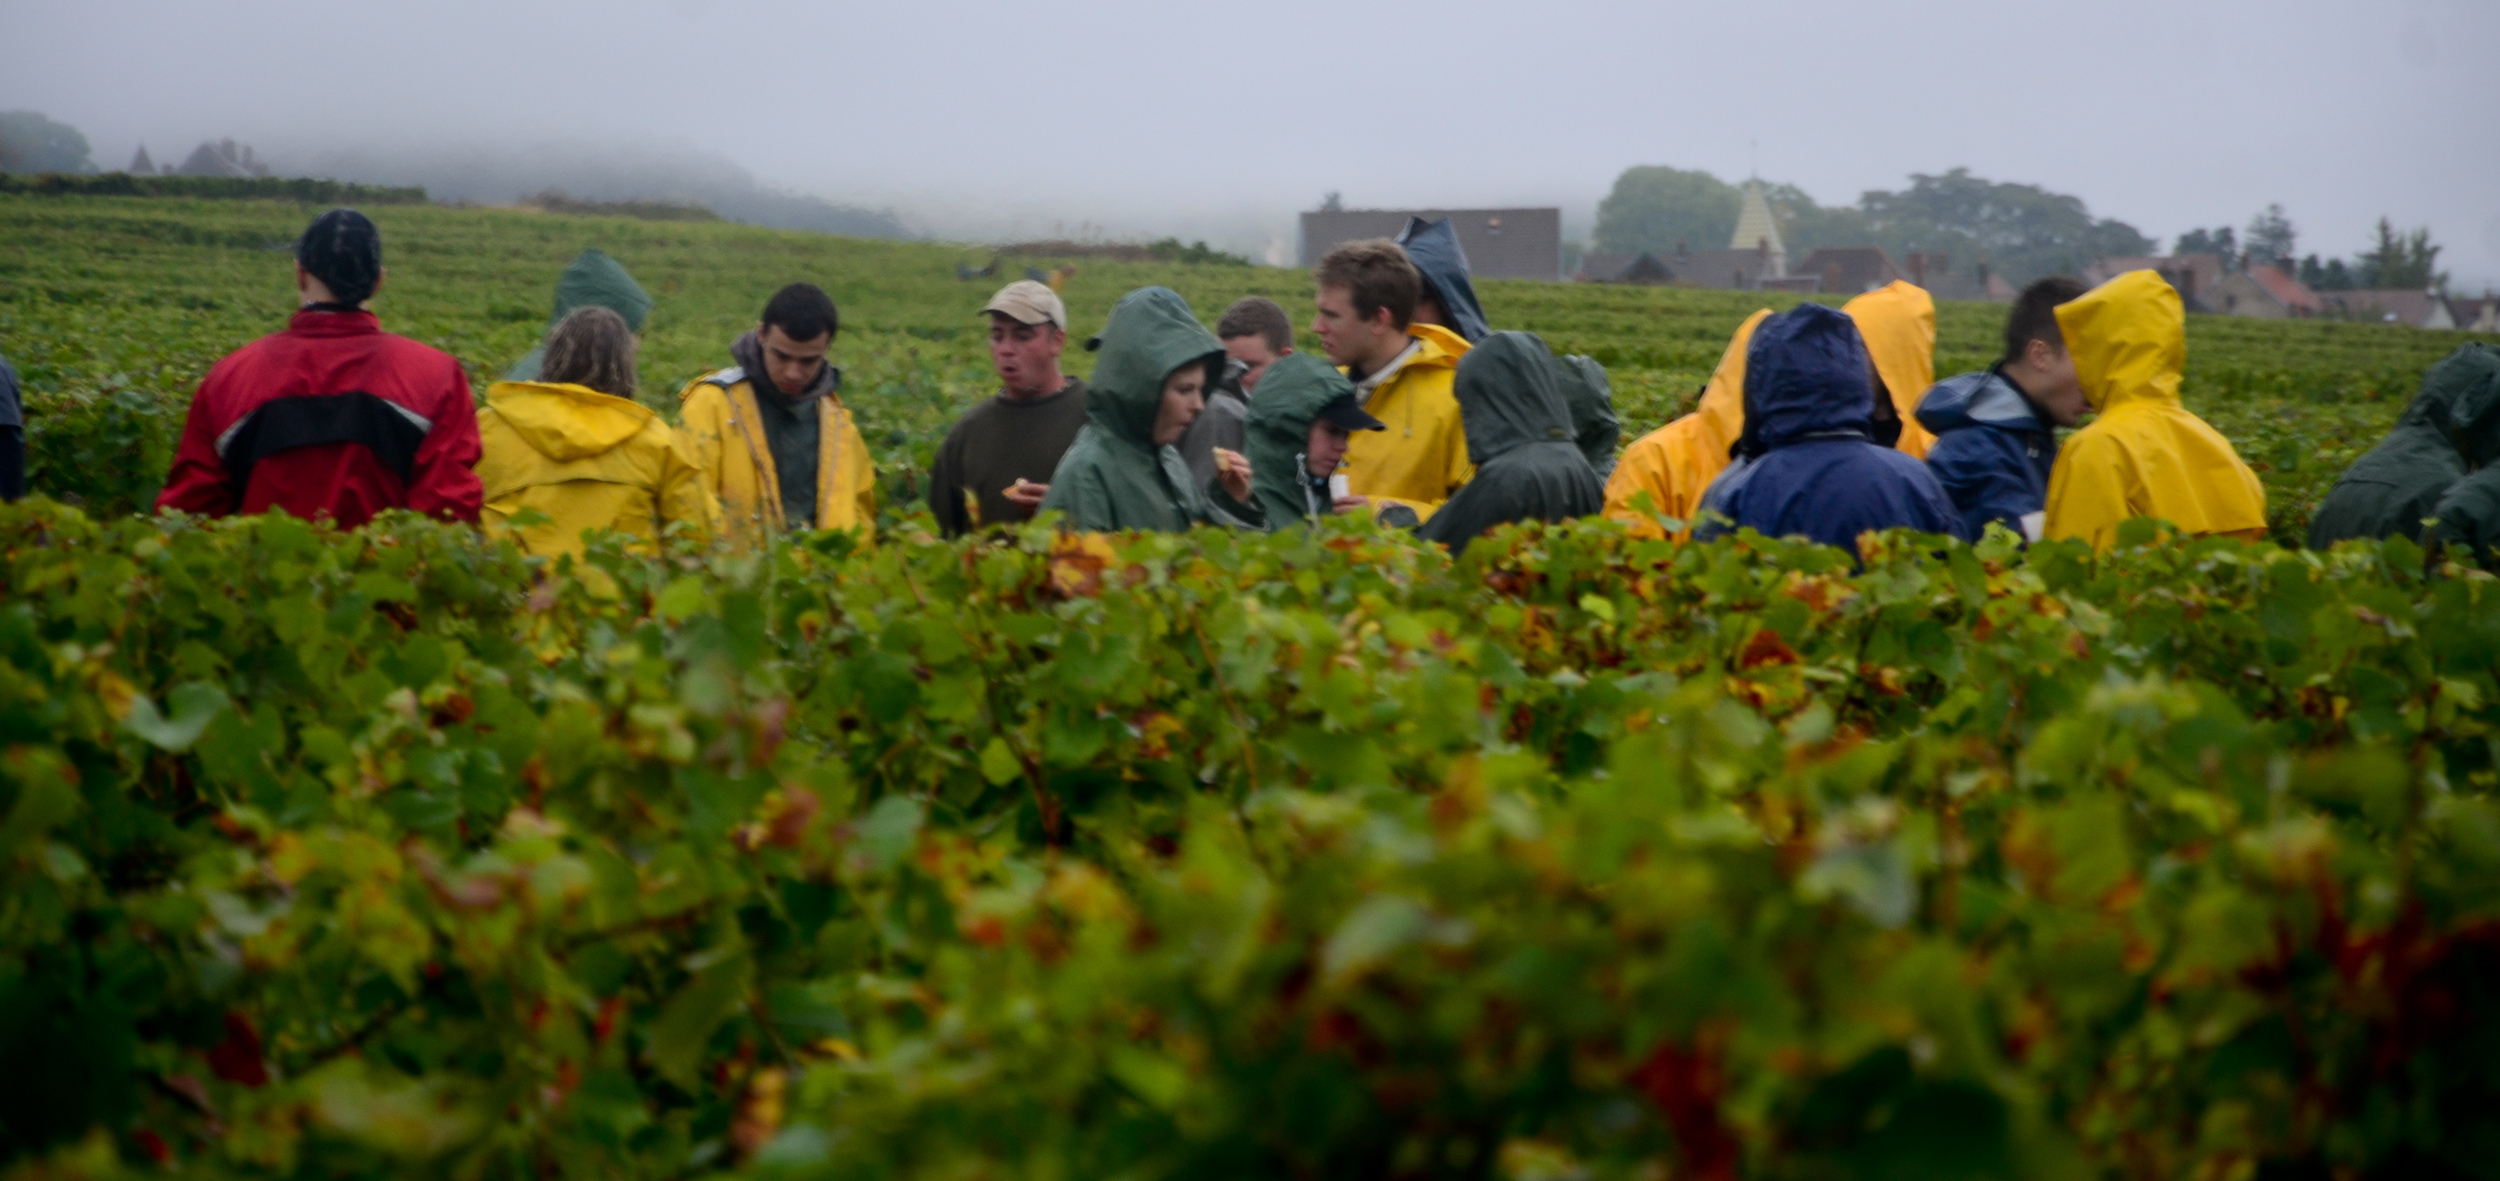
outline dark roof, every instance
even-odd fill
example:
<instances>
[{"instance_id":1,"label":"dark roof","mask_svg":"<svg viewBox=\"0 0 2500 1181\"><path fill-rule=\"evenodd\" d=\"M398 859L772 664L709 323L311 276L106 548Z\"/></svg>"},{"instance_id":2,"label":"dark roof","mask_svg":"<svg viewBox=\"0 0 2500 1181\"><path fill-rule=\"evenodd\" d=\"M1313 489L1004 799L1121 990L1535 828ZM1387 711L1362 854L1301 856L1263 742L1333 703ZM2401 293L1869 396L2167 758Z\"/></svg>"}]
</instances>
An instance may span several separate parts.
<instances>
[{"instance_id":1,"label":"dark roof","mask_svg":"<svg viewBox=\"0 0 2500 1181\"><path fill-rule=\"evenodd\" d=\"M1560 213L1557 207L1454 210L1326 210L1301 213L1302 266L1314 266L1330 249L1347 242L1373 238L1394 239L1414 216L1429 222L1450 218L1475 278L1561 279Z\"/></svg>"},{"instance_id":2,"label":"dark roof","mask_svg":"<svg viewBox=\"0 0 2500 1181\"><path fill-rule=\"evenodd\" d=\"M2296 278L2274 265L2260 263L2246 267L2247 276L2285 308L2304 314L2314 314L2321 308L2317 294Z\"/></svg>"},{"instance_id":3,"label":"dark roof","mask_svg":"<svg viewBox=\"0 0 2500 1181\"><path fill-rule=\"evenodd\" d=\"M1855 295L1877 289L1895 281L1909 281L1909 277L1881 247L1819 248L1789 270L1792 275L1810 275L1819 278L1823 292Z\"/></svg>"}]
</instances>

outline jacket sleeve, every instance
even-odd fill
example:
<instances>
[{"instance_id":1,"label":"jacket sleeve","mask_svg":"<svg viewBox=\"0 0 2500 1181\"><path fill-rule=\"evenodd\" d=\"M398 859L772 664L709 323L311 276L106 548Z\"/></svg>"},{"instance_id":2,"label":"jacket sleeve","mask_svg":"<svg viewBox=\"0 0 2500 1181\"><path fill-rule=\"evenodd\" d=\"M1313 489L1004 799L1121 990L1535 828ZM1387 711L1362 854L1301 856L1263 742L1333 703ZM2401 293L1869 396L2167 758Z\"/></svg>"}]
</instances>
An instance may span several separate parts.
<instances>
[{"instance_id":1,"label":"jacket sleeve","mask_svg":"<svg viewBox=\"0 0 2500 1181\"><path fill-rule=\"evenodd\" d=\"M427 516L476 524L484 501L482 484L474 468L483 454L474 398L465 375L457 361L445 357L442 384L434 401L432 425L413 460L407 507Z\"/></svg>"},{"instance_id":2,"label":"jacket sleeve","mask_svg":"<svg viewBox=\"0 0 2500 1181\"><path fill-rule=\"evenodd\" d=\"M707 543L720 537L722 525L717 499L709 487L683 436L673 432L663 459L658 502L662 526L682 521L694 526L696 541Z\"/></svg>"},{"instance_id":3,"label":"jacket sleeve","mask_svg":"<svg viewBox=\"0 0 2500 1181\"><path fill-rule=\"evenodd\" d=\"M25 447L23 426L13 425L0 428L0 502L13 502L23 498L25 491Z\"/></svg>"},{"instance_id":4,"label":"jacket sleeve","mask_svg":"<svg viewBox=\"0 0 2500 1181\"><path fill-rule=\"evenodd\" d=\"M1099 471L1091 464L1069 464L1064 462L1054 476L1039 512L1058 511L1064 514L1063 527L1077 531L1104 532L1119 529L1115 507Z\"/></svg>"},{"instance_id":5,"label":"jacket sleeve","mask_svg":"<svg viewBox=\"0 0 2500 1181\"><path fill-rule=\"evenodd\" d=\"M1976 541L1990 522L1999 521L2020 534L2022 515L2042 509L2040 498L2032 482L2030 465L2019 440L2005 431L1983 428L1953 430L1939 439L1927 453L1928 468L1956 511L1964 537Z\"/></svg>"},{"instance_id":6,"label":"jacket sleeve","mask_svg":"<svg viewBox=\"0 0 2500 1181\"><path fill-rule=\"evenodd\" d=\"M2130 516L2124 452L2106 438L2086 431L2071 440L2058 457L2053 470L2045 506L2044 539L2083 539L2099 551L2106 551L2115 545L2117 526Z\"/></svg>"},{"instance_id":7,"label":"jacket sleeve","mask_svg":"<svg viewBox=\"0 0 2500 1181\"><path fill-rule=\"evenodd\" d=\"M1468 543L1486 531L1495 521L1494 511L1488 501L1490 490L1481 483L1472 483L1462 488L1419 526L1417 534L1421 539L1437 543L1449 548L1454 556L1462 552Z\"/></svg>"},{"instance_id":8,"label":"jacket sleeve","mask_svg":"<svg viewBox=\"0 0 2500 1181\"><path fill-rule=\"evenodd\" d=\"M238 490L232 486L228 471L216 453L215 438L225 425L218 421L214 409L221 402L219 373L213 369L198 389L188 409L185 424L165 486L155 502L155 508L212 516L226 516L237 508Z\"/></svg>"}]
</instances>

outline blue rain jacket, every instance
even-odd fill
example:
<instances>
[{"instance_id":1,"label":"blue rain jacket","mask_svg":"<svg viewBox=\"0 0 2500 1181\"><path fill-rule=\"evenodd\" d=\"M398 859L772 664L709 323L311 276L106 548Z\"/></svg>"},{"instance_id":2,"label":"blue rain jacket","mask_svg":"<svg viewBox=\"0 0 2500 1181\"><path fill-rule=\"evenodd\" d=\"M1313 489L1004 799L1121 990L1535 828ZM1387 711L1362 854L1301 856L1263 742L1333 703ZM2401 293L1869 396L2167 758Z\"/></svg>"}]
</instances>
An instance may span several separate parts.
<instances>
[{"instance_id":1,"label":"blue rain jacket","mask_svg":"<svg viewBox=\"0 0 2500 1181\"><path fill-rule=\"evenodd\" d=\"M1468 262L1453 226L1447 218L1428 223L1419 218L1412 218L1397 240L1420 273L1429 293L1438 301L1450 319L1448 326L1471 344L1481 342L1491 331L1473 290Z\"/></svg>"},{"instance_id":2,"label":"blue rain jacket","mask_svg":"<svg viewBox=\"0 0 2500 1181\"><path fill-rule=\"evenodd\" d=\"M2016 384L1993 369L1960 375L1937 384L1924 395L1915 414L1920 424L1937 437L1925 458L1930 470L1960 513L1964 535L1975 540L1993 520L2021 535L2023 516L2044 511L2049 478L2058 449L2054 428Z\"/></svg>"},{"instance_id":3,"label":"blue rain jacket","mask_svg":"<svg viewBox=\"0 0 2500 1181\"><path fill-rule=\"evenodd\" d=\"M1704 508L1768 536L1799 536L1854 552L1860 533L1897 528L1962 536L1961 517L1925 463L1871 439L1873 389L1865 346L1849 316L1820 305L1805 304L1765 320L1756 330L1748 351L1745 391L1747 438L1738 447L1759 450L1745 462L1732 463L1705 495ZM1724 525L1698 531L1703 536L1725 531Z\"/></svg>"}]
</instances>

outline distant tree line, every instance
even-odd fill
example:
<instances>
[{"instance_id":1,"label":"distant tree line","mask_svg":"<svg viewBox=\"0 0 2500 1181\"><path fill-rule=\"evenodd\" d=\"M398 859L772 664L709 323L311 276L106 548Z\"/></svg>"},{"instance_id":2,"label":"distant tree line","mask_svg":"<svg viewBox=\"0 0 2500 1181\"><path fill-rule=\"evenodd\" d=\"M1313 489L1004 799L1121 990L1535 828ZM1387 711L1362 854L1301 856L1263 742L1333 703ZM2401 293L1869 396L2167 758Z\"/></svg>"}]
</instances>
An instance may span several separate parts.
<instances>
[{"instance_id":1,"label":"distant tree line","mask_svg":"<svg viewBox=\"0 0 2500 1181\"><path fill-rule=\"evenodd\" d=\"M48 173L81 174L96 172L88 141L78 129L53 121L38 112L28 111L0 112L0 173Z\"/></svg>"},{"instance_id":2,"label":"distant tree line","mask_svg":"<svg viewBox=\"0 0 2500 1181\"><path fill-rule=\"evenodd\" d=\"M1864 192L1855 205L1823 207L1792 183L1765 183L1765 195L1792 261L1819 247L1880 246L1900 257L1914 251L1945 253L1958 268L1982 263L2016 285L2046 274L2075 273L2098 256L2149 254L2156 244L2125 221L2093 218L2081 199L2026 184L1990 181L1959 167L1941 174L1913 174L1906 190ZM1730 245L1742 196L1742 188L1701 170L1642 165L1624 171L1599 207L1594 249L1615 252L1722 249Z\"/></svg>"},{"instance_id":3,"label":"distant tree line","mask_svg":"<svg viewBox=\"0 0 2500 1181\"><path fill-rule=\"evenodd\" d=\"M2278 203L2255 216L2242 236L2228 226L2192 229L2176 238L2174 253L2210 253L2220 255L2227 266L2236 268L2259 264L2277 265L2314 290L2393 289L2446 289L2449 275L2436 269L2436 260L2443 248L2432 242L2427 226L2400 233L2385 216L2377 222L2375 245L2349 260L2297 254L2297 232Z\"/></svg>"}]
</instances>

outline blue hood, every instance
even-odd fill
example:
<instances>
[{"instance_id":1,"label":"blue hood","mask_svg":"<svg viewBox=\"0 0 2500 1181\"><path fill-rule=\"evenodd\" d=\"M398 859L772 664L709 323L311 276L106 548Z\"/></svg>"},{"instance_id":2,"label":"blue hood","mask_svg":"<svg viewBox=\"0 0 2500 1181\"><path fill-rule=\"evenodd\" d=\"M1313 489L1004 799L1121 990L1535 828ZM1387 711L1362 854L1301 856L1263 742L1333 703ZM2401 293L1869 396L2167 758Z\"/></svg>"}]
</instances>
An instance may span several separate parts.
<instances>
[{"instance_id":1,"label":"blue hood","mask_svg":"<svg viewBox=\"0 0 2500 1181\"><path fill-rule=\"evenodd\" d=\"M1471 285L1469 264L1454 229L1447 218L1426 224L1421 218L1412 218L1397 240L1420 273L1429 291L1450 317L1450 327L1471 344L1482 341L1491 331Z\"/></svg>"},{"instance_id":2,"label":"blue hood","mask_svg":"<svg viewBox=\"0 0 2500 1181\"><path fill-rule=\"evenodd\" d=\"M1976 426L2046 434L2050 428L2023 393L1995 370L1958 375L1935 385L1922 397L1915 415L1921 425L1935 435Z\"/></svg>"},{"instance_id":3,"label":"blue hood","mask_svg":"<svg viewBox=\"0 0 2500 1181\"><path fill-rule=\"evenodd\" d=\"M1873 391L1868 353L1851 317L1830 307L1808 303L1765 319L1755 330L1748 349L1744 393L1747 433L1764 449L1775 449L1811 436L1868 435L1871 426Z\"/></svg>"}]
</instances>

